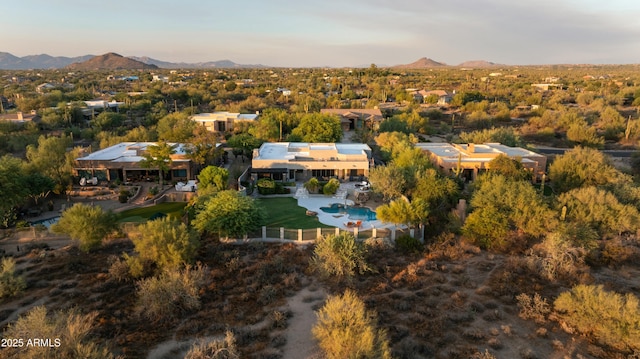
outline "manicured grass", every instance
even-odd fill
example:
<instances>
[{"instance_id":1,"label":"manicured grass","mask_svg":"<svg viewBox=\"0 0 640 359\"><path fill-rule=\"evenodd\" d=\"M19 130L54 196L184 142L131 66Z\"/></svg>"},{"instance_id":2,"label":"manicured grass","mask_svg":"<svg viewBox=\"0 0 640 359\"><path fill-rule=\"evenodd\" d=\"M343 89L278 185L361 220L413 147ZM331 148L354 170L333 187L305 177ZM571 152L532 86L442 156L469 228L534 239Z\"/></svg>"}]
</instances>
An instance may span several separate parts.
<instances>
[{"instance_id":1,"label":"manicured grass","mask_svg":"<svg viewBox=\"0 0 640 359\"><path fill-rule=\"evenodd\" d=\"M278 197L276 198L262 198L256 199L257 203L264 208L266 215L266 227L283 227L291 229L302 229L325 228L330 228L331 226L326 225L318 221L317 216L306 216L306 208L298 206L296 199L289 197Z\"/></svg>"},{"instance_id":2,"label":"manicured grass","mask_svg":"<svg viewBox=\"0 0 640 359\"><path fill-rule=\"evenodd\" d=\"M157 213L163 213L172 218L178 219L183 215L183 210L187 203L185 202L166 202L154 206L134 208L116 214L119 222L145 222L152 216Z\"/></svg>"}]
</instances>

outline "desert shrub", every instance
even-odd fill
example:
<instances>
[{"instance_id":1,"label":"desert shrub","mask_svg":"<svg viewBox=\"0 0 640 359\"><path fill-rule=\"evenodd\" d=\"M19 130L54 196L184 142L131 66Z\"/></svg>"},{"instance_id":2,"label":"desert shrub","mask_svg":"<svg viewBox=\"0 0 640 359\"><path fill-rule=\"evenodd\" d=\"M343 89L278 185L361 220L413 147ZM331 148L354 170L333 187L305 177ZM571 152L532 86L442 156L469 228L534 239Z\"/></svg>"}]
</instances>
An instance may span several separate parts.
<instances>
[{"instance_id":1,"label":"desert shrub","mask_svg":"<svg viewBox=\"0 0 640 359\"><path fill-rule=\"evenodd\" d=\"M224 339L209 341L202 341L195 343L183 359L234 359L241 358L236 346L236 341L232 332L227 331Z\"/></svg>"},{"instance_id":2,"label":"desert shrub","mask_svg":"<svg viewBox=\"0 0 640 359\"><path fill-rule=\"evenodd\" d=\"M149 194L153 196L157 195L159 192L159 188L156 186L151 186L153 187L149 188Z\"/></svg>"},{"instance_id":3,"label":"desert shrub","mask_svg":"<svg viewBox=\"0 0 640 359\"><path fill-rule=\"evenodd\" d=\"M184 224L166 217L160 219L149 221L139 226L137 231L131 233L130 235L138 255L143 261L150 261L156 264L159 269L177 269L184 265L192 262L199 244L199 240L196 232L190 229Z\"/></svg>"},{"instance_id":4,"label":"desert shrub","mask_svg":"<svg viewBox=\"0 0 640 359\"><path fill-rule=\"evenodd\" d=\"M500 212L493 206L487 206L489 207L479 208L473 211L468 217L462 229L463 234L479 246L485 249L498 246L499 248L505 242L509 227L507 217Z\"/></svg>"},{"instance_id":5,"label":"desert shrub","mask_svg":"<svg viewBox=\"0 0 640 359\"><path fill-rule=\"evenodd\" d=\"M269 178L262 178L257 181L257 184L258 192L263 195L275 194L276 192L276 184L274 180Z\"/></svg>"},{"instance_id":6,"label":"desert shrub","mask_svg":"<svg viewBox=\"0 0 640 359\"><path fill-rule=\"evenodd\" d=\"M200 288L204 285L206 276L206 267L199 265L195 267L188 266L182 270L169 270L164 272L158 276L138 281L137 298L137 312L141 315L151 320L158 321L165 319L169 320L182 313L191 311L200 307Z\"/></svg>"},{"instance_id":7,"label":"desert shrub","mask_svg":"<svg viewBox=\"0 0 640 359\"><path fill-rule=\"evenodd\" d=\"M313 334L327 358L343 359L348 358L391 358L386 331L377 329L375 321L377 316L375 312L366 310L364 302L351 290L347 290L342 296L329 296L324 306L317 313L317 323L312 330Z\"/></svg>"},{"instance_id":8,"label":"desert shrub","mask_svg":"<svg viewBox=\"0 0 640 359\"><path fill-rule=\"evenodd\" d=\"M122 189L119 193L118 199L120 203L127 203L128 200L131 196L130 190Z\"/></svg>"},{"instance_id":9,"label":"desert shrub","mask_svg":"<svg viewBox=\"0 0 640 359\"><path fill-rule=\"evenodd\" d=\"M408 253L417 253L423 251L423 244L417 239L407 234L402 235L397 237L395 241L397 249L403 252Z\"/></svg>"},{"instance_id":10,"label":"desert shrub","mask_svg":"<svg viewBox=\"0 0 640 359\"><path fill-rule=\"evenodd\" d=\"M64 211L59 221L51 226L51 230L55 233L67 234L73 239L79 241L79 247L83 252L88 252L101 246L103 239L115 230L115 215L110 211L104 211L100 206L86 205L78 202L74 206Z\"/></svg>"},{"instance_id":11,"label":"desert shrub","mask_svg":"<svg viewBox=\"0 0 640 359\"><path fill-rule=\"evenodd\" d=\"M336 193L340 186L340 182L336 178L332 178L322 187L323 194L328 195L333 195Z\"/></svg>"},{"instance_id":12,"label":"desert shrub","mask_svg":"<svg viewBox=\"0 0 640 359\"><path fill-rule=\"evenodd\" d=\"M592 336L601 343L619 350L631 351L640 349L640 306L638 298L632 294L621 295L615 292L608 292L604 290L602 285L577 285L570 291L562 293L554 302L554 308L558 312L559 318L581 333Z\"/></svg>"},{"instance_id":13,"label":"desert shrub","mask_svg":"<svg viewBox=\"0 0 640 359\"><path fill-rule=\"evenodd\" d=\"M24 280L21 276L17 276L15 272L15 259L8 257L2 259L0 266L0 298L17 296L19 294L25 289L26 285Z\"/></svg>"},{"instance_id":14,"label":"desert shrub","mask_svg":"<svg viewBox=\"0 0 640 359\"><path fill-rule=\"evenodd\" d=\"M546 299L541 297L537 292L532 296L522 293L516 297L520 309L519 316L523 319L533 319L537 323L544 323L547 317L551 310L549 304Z\"/></svg>"},{"instance_id":15,"label":"desert shrub","mask_svg":"<svg viewBox=\"0 0 640 359\"><path fill-rule=\"evenodd\" d=\"M22 338L24 342L21 348L3 348L3 352L7 357L24 358L56 358L64 359L71 358L89 358L93 359L108 358L114 358L110 352L89 339L98 313L94 312L82 315L76 308L58 312L48 315L47 310L44 306L39 306L32 309L26 314L22 316L14 323L9 325L4 333L4 338ZM51 340L51 345L58 346L51 349L48 345L42 346L35 345L29 346L27 342L31 338L42 338Z\"/></svg>"},{"instance_id":16,"label":"desert shrub","mask_svg":"<svg viewBox=\"0 0 640 359\"><path fill-rule=\"evenodd\" d=\"M577 246L567 237L568 233L558 232L552 232L546 236L544 240L527 251L527 264L531 270L547 280L554 280L560 278L571 278L575 276L580 268L584 264L587 251L584 247Z\"/></svg>"},{"instance_id":17,"label":"desert shrub","mask_svg":"<svg viewBox=\"0 0 640 359\"><path fill-rule=\"evenodd\" d=\"M348 233L344 233L339 235L331 235L317 239L314 254L311 260L311 268L325 277L333 276L351 278L357 273L362 274L368 271L373 271L366 260L366 250L364 244L356 240L352 234Z\"/></svg>"},{"instance_id":18,"label":"desert shrub","mask_svg":"<svg viewBox=\"0 0 640 359\"><path fill-rule=\"evenodd\" d=\"M320 184L317 178L313 177L303 184L304 188L308 190L311 193L317 193L318 189L320 188Z\"/></svg>"},{"instance_id":19,"label":"desert shrub","mask_svg":"<svg viewBox=\"0 0 640 359\"><path fill-rule=\"evenodd\" d=\"M123 282L128 280L130 278L129 273L129 266L124 258L120 258L116 256L110 256L108 260L110 264L108 272L109 272L110 277L114 279L119 282Z\"/></svg>"}]
</instances>

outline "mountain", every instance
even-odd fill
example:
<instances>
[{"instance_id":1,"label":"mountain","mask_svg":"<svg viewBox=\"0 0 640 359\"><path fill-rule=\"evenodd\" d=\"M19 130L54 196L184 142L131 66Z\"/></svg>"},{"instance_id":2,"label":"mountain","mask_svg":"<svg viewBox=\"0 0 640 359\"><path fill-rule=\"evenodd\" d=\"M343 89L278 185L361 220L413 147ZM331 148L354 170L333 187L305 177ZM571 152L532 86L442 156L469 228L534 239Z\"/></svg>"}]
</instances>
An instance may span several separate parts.
<instances>
[{"instance_id":1,"label":"mountain","mask_svg":"<svg viewBox=\"0 0 640 359\"><path fill-rule=\"evenodd\" d=\"M161 68L173 69L186 68L197 68L201 69L212 68L251 68L266 67L263 65L241 65L229 60L210 61L206 62L190 63L181 62L177 63L168 62L159 60L144 56L145 57L138 57L132 56L129 58L148 64L152 64L157 66Z\"/></svg>"},{"instance_id":2,"label":"mountain","mask_svg":"<svg viewBox=\"0 0 640 359\"><path fill-rule=\"evenodd\" d=\"M83 62L75 63L67 66L68 69L73 70L91 70L104 69L115 70L124 69L128 70L141 69L156 69L159 67L152 64L148 64L114 53L108 53L103 55L97 56Z\"/></svg>"},{"instance_id":3,"label":"mountain","mask_svg":"<svg viewBox=\"0 0 640 359\"><path fill-rule=\"evenodd\" d=\"M22 57L18 57L6 52L0 52L0 69L16 70L31 69L47 69L62 68L72 63L85 61L94 55L88 55L77 57L54 57L46 54L36 55L31 55Z\"/></svg>"},{"instance_id":4,"label":"mountain","mask_svg":"<svg viewBox=\"0 0 640 359\"><path fill-rule=\"evenodd\" d=\"M444 63L438 62L429 58L424 57L414 62L409 64L399 65L394 66L394 68L405 69L426 69L431 68L444 67L449 66Z\"/></svg>"},{"instance_id":5,"label":"mountain","mask_svg":"<svg viewBox=\"0 0 640 359\"><path fill-rule=\"evenodd\" d=\"M485 68L500 67L507 66L502 64L498 64L491 62L483 60L475 60L473 61L467 61L462 63L458 65L458 67L471 68Z\"/></svg>"}]
</instances>

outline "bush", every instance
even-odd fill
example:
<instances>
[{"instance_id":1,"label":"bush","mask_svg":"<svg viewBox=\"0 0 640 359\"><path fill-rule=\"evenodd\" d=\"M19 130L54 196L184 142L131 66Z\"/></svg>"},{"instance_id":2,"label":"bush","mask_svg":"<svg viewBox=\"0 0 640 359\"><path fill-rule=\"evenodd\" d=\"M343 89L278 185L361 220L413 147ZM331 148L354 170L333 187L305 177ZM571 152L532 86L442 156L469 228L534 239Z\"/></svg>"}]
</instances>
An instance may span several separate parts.
<instances>
[{"instance_id":1,"label":"bush","mask_svg":"<svg viewBox=\"0 0 640 359\"><path fill-rule=\"evenodd\" d=\"M149 261L154 263L161 269L179 269L182 265L192 263L196 251L199 245L199 240L197 234L184 224L166 217L160 219L149 221L139 226L137 231L130 235L136 251L143 261Z\"/></svg>"},{"instance_id":2,"label":"bush","mask_svg":"<svg viewBox=\"0 0 640 359\"><path fill-rule=\"evenodd\" d=\"M19 294L24 290L26 286L25 282L23 278L16 275L15 270L15 259L8 257L7 258L3 258L0 267L0 298L17 296Z\"/></svg>"},{"instance_id":3,"label":"bush","mask_svg":"<svg viewBox=\"0 0 640 359\"><path fill-rule=\"evenodd\" d=\"M121 190L119 194L118 199L120 203L127 203L128 200L131 196L131 194L129 190L124 189L122 190Z\"/></svg>"},{"instance_id":4,"label":"bush","mask_svg":"<svg viewBox=\"0 0 640 359\"><path fill-rule=\"evenodd\" d=\"M332 195L336 193L340 186L340 182L336 178L332 178L322 187L323 194L328 195Z\"/></svg>"},{"instance_id":5,"label":"bush","mask_svg":"<svg viewBox=\"0 0 640 359\"><path fill-rule=\"evenodd\" d=\"M262 178L257 181L257 185L258 191L260 194L265 195L275 194L276 192L276 185L275 181L269 178Z\"/></svg>"},{"instance_id":6,"label":"bush","mask_svg":"<svg viewBox=\"0 0 640 359\"><path fill-rule=\"evenodd\" d=\"M317 193L320 187L320 184L317 178L313 177L303 184L304 188L308 190L309 193Z\"/></svg>"},{"instance_id":7,"label":"bush","mask_svg":"<svg viewBox=\"0 0 640 359\"><path fill-rule=\"evenodd\" d=\"M349 358L391 358L389 346L385 331L376 329L375 319L378 314L366 310L364 303L354 292L348 290L341 296L330 296L323 307L317 313L317 323L312 329L313 334L327 358L334 358L338 359Z\"/></svg>"},{"instance_id":8,"label":"bush","mask_svg":"<svg viewBox=\"0 0 640 359\"><path fill-rule=\"evenodd\" d=\"M227 331L224 339L220 340L215 340L207 342L203 341L194 344L187 354L185 355L184 359L236 359L241 357L236 347L236 341L232 332Z\"/></svg>"},{"instance_id":9,"label":"bush","mask_svg":"<svg viewBox=\"0 0 640 359\"><path fill-rule=\"evenodd\" d=\"M325 277L335 276L339 278L352 278L356 273L363 274L368 271L374 271L365 260L366 250L364 244L356 240L352 234L348 233L338 235L332 235L321 238L317 240L313 256L311 260L311 268Z\"/></svg>"},{"instance_id":10,"label":"bush","mask_svg":"<svg viewBox=\"0 0 640 359\"><path fill-rule=\"evenodd\" d=\"M183 313L200 308L200 288L204 285L206 276L206 267L200 266L192 268L189 266L182 270L171 270L163 272L161 275L139 281L137 293L137 311L141 316L154 321L171 320Z\"/></svg>"},{"instance_id":11,"label":"bush","mask_svg":"<svg viewBox=\"0 0 640 359\"><path fill-rule=\"evenodd\" d=\"M395 241L396 244L396 248L402 252L409 253L415 253L423 251L423 245L418 239L414 238L407 234L402 235L397 237Z\"/></svg>"},{"instance_id":12,"label":"bush","mask_svg":"<svg viewBox=\"0 0 640 359\"><path fill-rule=\"evenodd\" d=\"M564 320L567 324L584 334L593 336L600 342L619 350L631 351L640 349L640 307L638 298L630 293L623 295L613 292L608 292L604 290L602 285L578 285L570 291L562 293L554 302L554 306L559 315L560 319Z\"/></svg>"},{"instance_id":13,"label":"bush","mask_svg":"<svg viewBox=\"0 0 640 359\"><path fill-rule=\"evenodd\" d=\"M52 315L48 315L45 306L39 306L30 310L27 314L22 316L14 323L9 325L4 333L4 338L21 338L25 341L21 348L3 348L3 353L9 357L17 357L26 359L35 358L90 358L94 359L105 358L113 358L112 354L106 349L89 340L91 332L94 328L94 323L98 313L94 311L87 314L81 314L75 309L56 312ZM48 346L27 346L27 338L36 338L51 339L51 345L60 344L56 349Z\"/></svg>"},{"instance_id":14,"label":"bush","mask_svg":"<svg viewBox=\"0 0 640 359\"><path fill-rule=\"evenodd\" d=\"M519 316L523 319L533 319L536 323L543 324L551 310L549 304L546 299L541 297L537 292L532 296L522 293L516 297L520 311Z\"/></svg>"}]
</instances>

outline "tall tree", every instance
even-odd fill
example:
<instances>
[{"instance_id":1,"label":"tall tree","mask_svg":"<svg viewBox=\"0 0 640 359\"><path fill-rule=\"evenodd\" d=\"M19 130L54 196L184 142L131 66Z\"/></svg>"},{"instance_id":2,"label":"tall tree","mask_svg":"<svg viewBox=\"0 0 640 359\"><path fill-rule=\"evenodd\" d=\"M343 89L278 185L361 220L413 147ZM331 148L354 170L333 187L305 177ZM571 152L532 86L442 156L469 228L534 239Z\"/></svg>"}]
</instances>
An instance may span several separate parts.
<instances>
[{"instance_id":1,"label":"tall tree","mask_svg":"<svg viewBox=\"0 0 640 359\"><path fill-rule=\"evenodd\" d=\"M317 113L309 113L302 116L300 123L292 132L292 135L297 136L304 142L329 143L339 142L343 135L340 119L337 116Z\"/></svg>"},{"instance_id":2,"label":"tall tree","mask_svg":"<svg viewBox=\"0 0 640 359\"><path fill-rule=\"evenodd\" d=\"M188 142L193 136L193 132L197 126L196 122L190 119L188 114L181 112L175 112L162 117L158 122L157 126L158 138L161 140L171 142Z\"/></svg>"},{"instance_id":3,"label":"tall tree","mask_svg":"<svg viewBox=\"0 0 640 359\"><path fill-rule=\"evenodd\" d=\"M229 190L225 190L207 198L201 203L197 204L196 215L193 224L199 231L203 232L216 233L222 237L239 237L257 229L264 224L265 217L261 207L256 204L252 198L244 196L236 191Z\"/></svg>"},{"instance_id":4,"label":"tall tree","mask_svg":"<svg viewBox=\"0 0 640 359\"><path fill-rule=\"evenodd\" d=\"M14 223L16 219L16 207L22 203L28 194L28 189L25 185L24 181L25 177L22 171L22 161L10 155L6 155L0 158L0 199L0 227L8 227Z\"/></svg>"},{"instance_id":5,"label":"tall tree","mask_svg":"<svg viewBox=\"0 0 640 359\"><path fill-rule=\"evenodd\" d=\"M71 182L72 164L67 155L67 149L72 146L72 138L64 135L60 137L49 137L41 136L39 137L37 146L28 145L26 155L29 163L28 168L30 173L41 173L50 177L56 182L56 187L55 191L58 193L63 193Z\"/></svg>"},{"instance_id":6,"label":"tall tree","mask_svg":"<svg viewBox=\"0 0 640 359\"><path fill-rule=\"evenodd\" d=\"M199 181L198 186L198 191L213 192L218 192L227 189L228 183L229 174L226 169L215 166L208 166L202 170L198 177Z\"/></svg>"},{"instance_id":7,"label":"tall tree","mask_svg":"<svg viewBox=\"0 0 640 359\"><path fill-rule=\"evenodd\" d=\"M164 173L171 168L172 160L171 155L175 154L175 147L166 142L162 141L155 145L151 145L147 147L147 151L143 155L144 159L140 163L143 168L155 168L159 170L160 176L160 184L162 188L164 185Z\"/></svg>"},{"instance_id":8,"label":"tall tree","mask_svg":"<svg viewBox=\"0 0 640 359\"><path fill-rule=\"evenodd\" d=\"M629 176L622 173L613 166L609 158L601 152L595 149L583 147L577 147L556 158L549 167L549 177L555 189L562 192L583 186L629 183L631 179Z\"/></svg>"}]
</instances>

